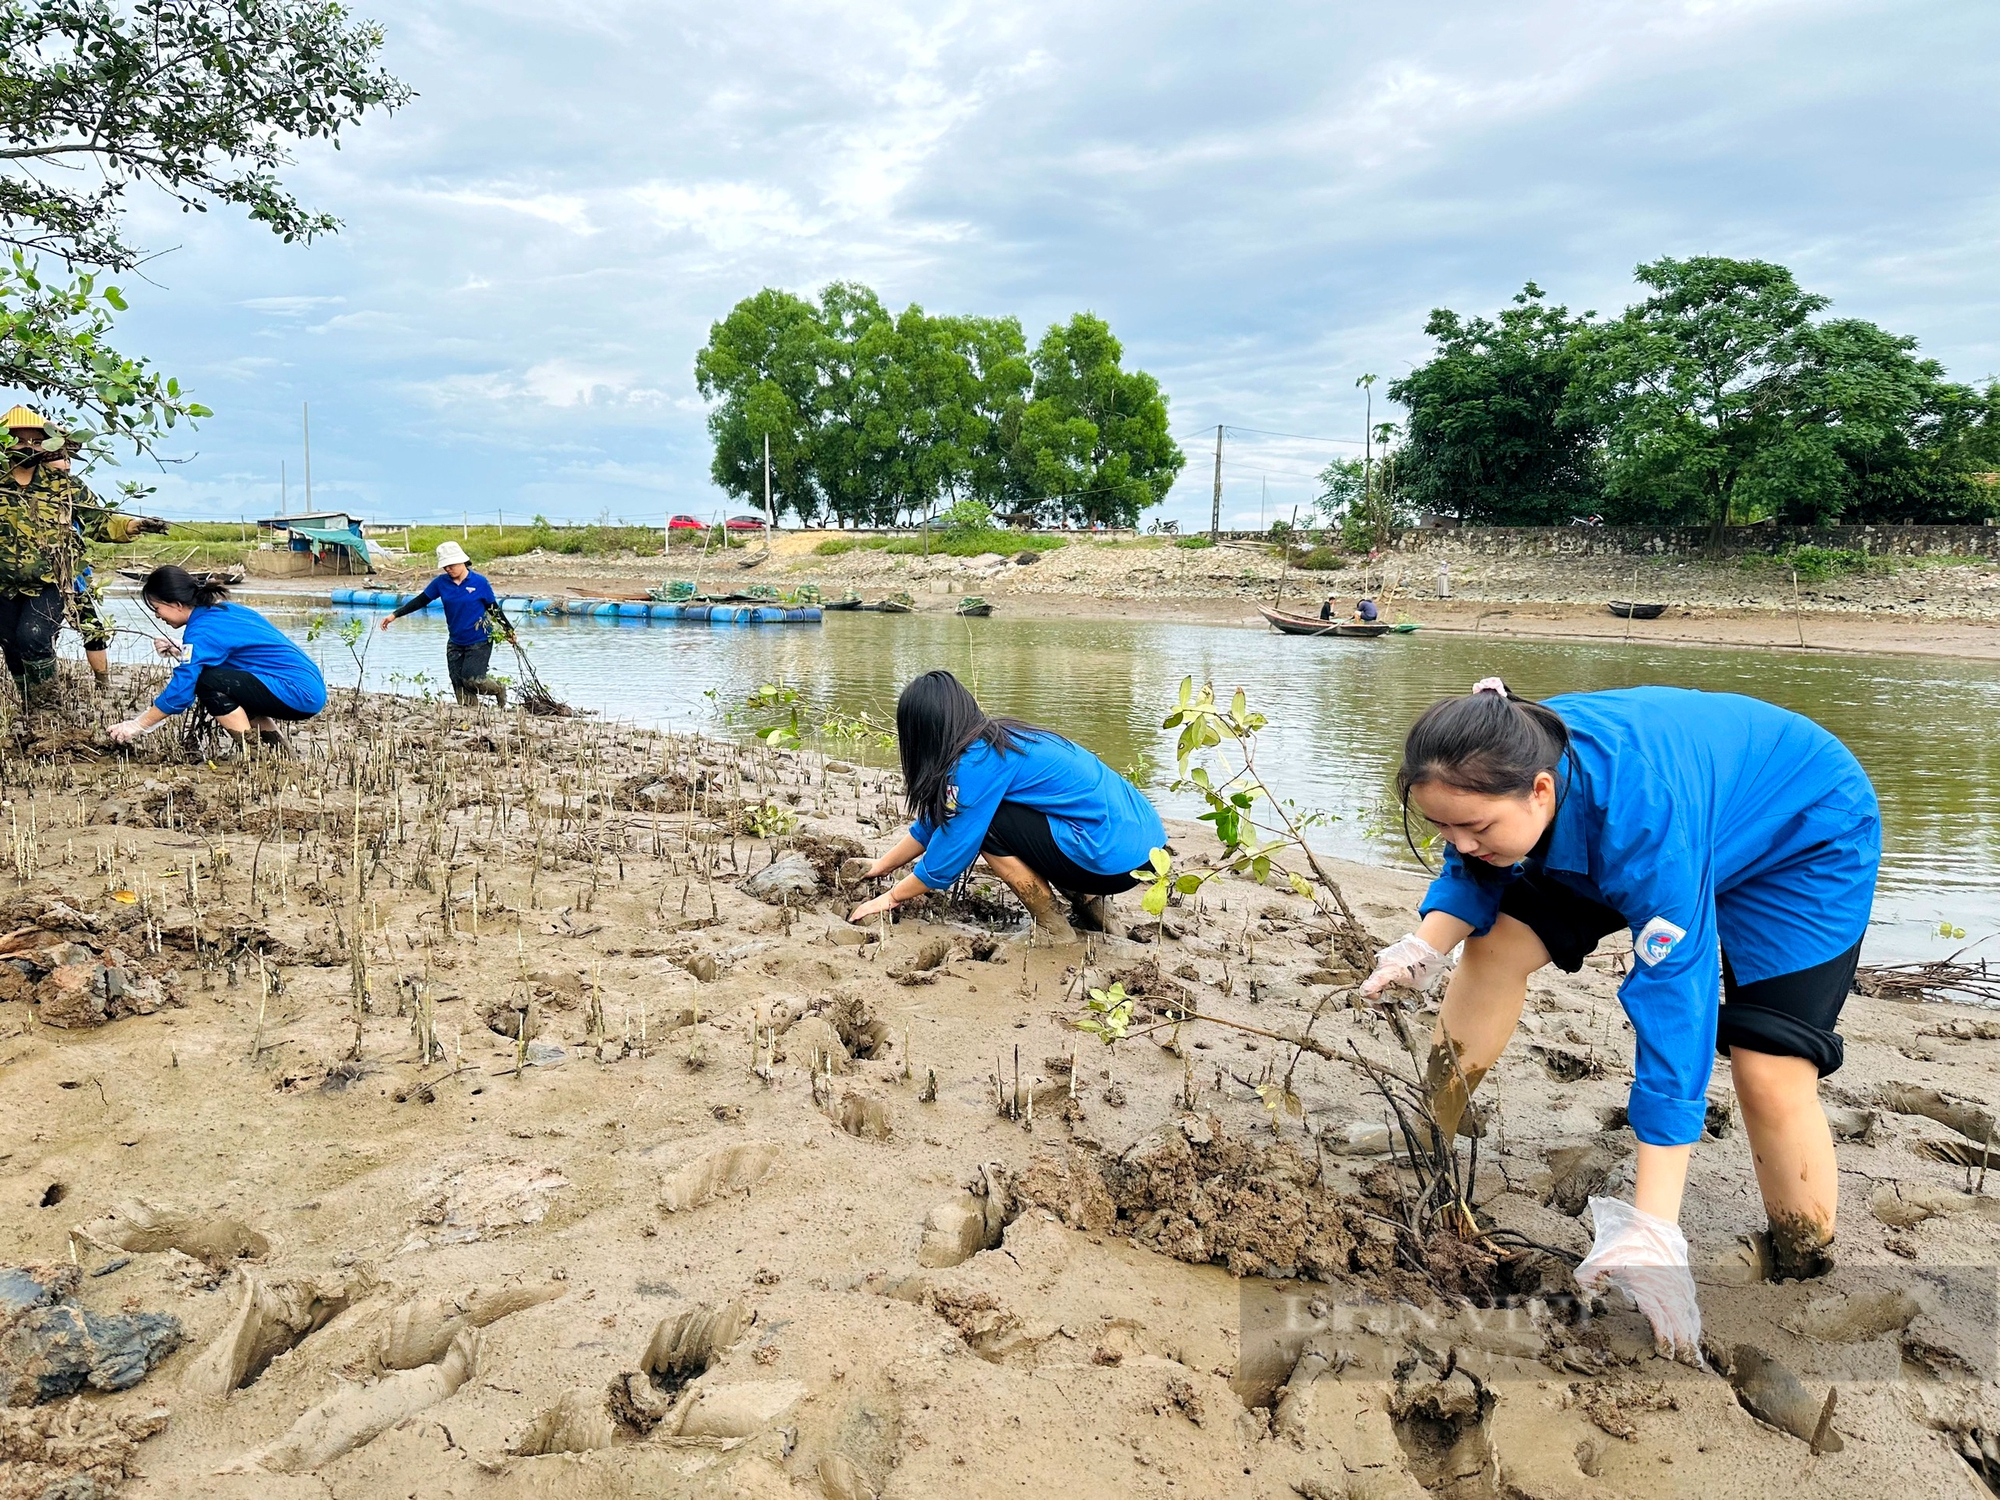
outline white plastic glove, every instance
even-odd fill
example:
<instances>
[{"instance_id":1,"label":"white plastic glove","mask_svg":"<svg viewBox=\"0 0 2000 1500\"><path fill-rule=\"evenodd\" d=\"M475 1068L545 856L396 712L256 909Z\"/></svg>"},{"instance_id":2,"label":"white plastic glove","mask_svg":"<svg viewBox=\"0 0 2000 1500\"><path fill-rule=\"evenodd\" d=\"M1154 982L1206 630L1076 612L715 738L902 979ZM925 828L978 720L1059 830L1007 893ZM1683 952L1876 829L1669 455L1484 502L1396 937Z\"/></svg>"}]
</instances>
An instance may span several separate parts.
<instances>
[{"instance_id":1,"label":"white plastic glove","mask_svg":"<svg viewBox=\"0 0 2000 1500\"><path fill-rule=\"evenodd\" d=\"M1434 977L1447 961L1447 957L1413 932L1377 953L1374 970L1361 986L1363 997L1373 998L1389 987L1396 986L1420 992L1426 990Z\"/></svg>"},{"instance_id":2,"label":"white plastic glove","mask_svg":"<svg viewBox=\"0 0 2000 1500\"><path fill-rule=\"evenodd\" d=\"M114 742L121 745L127 745L133 743L150 732L151 726L146 726L138 717L111 725L107 732Z\"/></svg>"},{"instance_id":3,"label":"white plastic glove","mask_svg":"<svg viewBox=\"0 0 2000 1500\"><path fill-rule=\"evenodd\" d=\"M1598 1296L1607 1283L1618 1286L1646 1316L1655 1334L1657 1354L1700 1367L1703 1363L1699 1350L1701 1323L1686 1241L1679 1227L1615 1198L1591 1197L1588 1201L1595 1232L1591 1253L1576 1267L1575 1281L1586 1296Z\"/></svg>"}]
</instances>

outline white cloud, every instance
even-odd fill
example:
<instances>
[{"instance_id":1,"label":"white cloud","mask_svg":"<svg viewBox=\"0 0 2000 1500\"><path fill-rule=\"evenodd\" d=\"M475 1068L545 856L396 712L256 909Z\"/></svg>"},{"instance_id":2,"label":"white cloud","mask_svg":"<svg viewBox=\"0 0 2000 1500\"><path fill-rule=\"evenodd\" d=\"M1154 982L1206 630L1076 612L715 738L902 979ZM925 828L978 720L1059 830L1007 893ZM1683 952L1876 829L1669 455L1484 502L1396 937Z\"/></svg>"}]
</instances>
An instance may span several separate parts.
<instances>
[{"instance_id":1,"label":"white cloud","mask_svg":"<svg viewBox=\"0 0 2000 1500\"><path fill-rule=\"evenodd\" d=\"M295 453L298 400L313 400L315 473L398 515L474 503L596 514L594 486L701 508L710 456L690 366L711 322L766 284L805 293L836 277L869 282L894 306L1020 315L1028 333L1085 306L1109 318L1133 362L1161 377L1190 457L1167 513L1207 524L1213 423L1358 437L1364 370L1390 381L1427 353L1421 324L1435 305L1490 312L1531 276L1574 309L1614 310L1631 296L1631 266L1664 253L1748 253L1788 262L1844 311L1881 320L1969 379L1999 363L1988 268L1996 211L1985 63L2000 42L2000 9L1971 0L1552 0L1237 7L948 0L779 0L727 9L680 0L577 0L559 19L526 0L409 0L389 23L390 61L421 93L405 112L355 129L339 152L308 146L288 183L347 227L321 245L286 245L227 209L195 217L142 198L132 225L142 244L185 247L154 265L120 337L219 408L170 486L191 504L228 495ZM1268 479L1271 513L1309 499L1328 445L1231 436L1225 451L1225 509L1240 516ZM524 464L523 415L560 417L561 471Z\"/></svg>"}]
</instances>

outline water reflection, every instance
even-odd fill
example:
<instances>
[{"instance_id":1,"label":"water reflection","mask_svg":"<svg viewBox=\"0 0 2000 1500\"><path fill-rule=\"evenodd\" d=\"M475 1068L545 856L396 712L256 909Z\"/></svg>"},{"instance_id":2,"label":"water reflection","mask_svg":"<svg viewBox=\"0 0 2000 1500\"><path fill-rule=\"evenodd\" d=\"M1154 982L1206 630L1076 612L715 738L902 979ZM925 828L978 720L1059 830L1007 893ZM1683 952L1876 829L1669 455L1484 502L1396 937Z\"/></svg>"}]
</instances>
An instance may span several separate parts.
<instances>
[{"instance_id":1,"label":"water reflection","mask_svg":"<svg viewBox=\"0 0 2000 1500\"><path fill-rule=\"evenodd\" d=\"M986 707L1057 727L1123 770L1147 760L1161 768L1151 789L1166 810L1186 815L1194 804L1167 791L1173 740L1158 727L1183 675L1244 691L1270 720L1259 759L1271 783L1302 804L1336 815L1314 838L1342 857L1412 865L1399 830L1380 816L1405 728L1431 700L1493 673L1531 697L1652 682L1752 694L1809 715L1843 738L1870 772L1884 806L1885 860L1870 957L1935 956L1958 946L1935 935L1941 919L1980 935L2000 929L2000 663L1598 643L1525 642L1420 635L1369 642L1283 638L1258 630L1167 623L829 614L824 627L719 628L607 620L533 620L524 632L540 675L559 697L641 725L717 729L716 704L737 702L761 681L797 686L815 712L867 713L888 725L899 686L926 669L947 666L973 687ZM362 611L370 686L445 694L442 622L418 615L378 634L379 612ZM333 684L352 685L356 668L333 633L311 646ZM267 607L273 620L304 639L309 609ZM121 633L113 653L128 661L146 656L145 640ZM121 624L143 628L132 600L113 600ZM494 670L510 670L504 647Z\"/></svg>"}]
</instances>

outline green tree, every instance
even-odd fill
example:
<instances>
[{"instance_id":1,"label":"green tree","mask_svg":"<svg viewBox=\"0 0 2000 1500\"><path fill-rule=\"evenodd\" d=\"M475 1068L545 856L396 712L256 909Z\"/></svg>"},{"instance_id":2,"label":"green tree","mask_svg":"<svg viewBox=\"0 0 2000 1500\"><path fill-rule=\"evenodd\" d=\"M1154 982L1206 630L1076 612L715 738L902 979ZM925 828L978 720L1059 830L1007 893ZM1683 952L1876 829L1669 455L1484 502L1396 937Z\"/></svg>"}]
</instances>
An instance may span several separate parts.
<instances>
[{"instance_id":1,"label":"green tree","mask_svg":"<svg viewBox=\"0 0 2000 1500\"><path fill-rule=\"evenodd\" d=\"M791 510L804 522L815 518L825 502L817 468L817 436L821 419L819 379L824 337L818 309L795 296L768 288L738 303L725 318L712 325L707 345L696 355L696 386L714 403L706 420L714 446L710 475L725 493L762 506L765 440L770 442L774 509L780 516Z\"/></svg>"},{"instance_id":2,"label":"green tree","mask_svg":"<svg viewBox=\"0 0 2000 1500\"><path fill-rule=\"evenodd\" d=\"M1152 375L1122 369L1122 346L1101 318L1079 312L1066 324L1052 325L1032 354L1033 397L1022 411L1012 453L1016 480L1033 501L1056 503L1068 517L1081 521L1133 526L1144 508L1161 502L1187 460L1169 433L1168 402Z\"/></svg>"},{"instance_id":3,"label":"green tree","mask_svg":"<svg viewBox=\"0 0 2000 1500\"><path fill-rule=\"evenodd\" d=\"M1766 262L1699 257L1643 264L1636 275L1654 293L1613 322L1581 330L1574 339L1589 375L1582 403L1606 430L1608 512L1623 520L1707 522L1719 544L1729 524L1769 516L1807 524L1862 518L1958 519L1986 513L1990 494L1972 482L1963 438L1979 419L1979 400L1970 389L1947 382L1938 363L1915 357L1915 342L1858 319L1814 320L1829 300L1801 289L1788 269Z\"/></svg>"},{"instance_id":4,"label":"green tree","mask_svg":"<svg viewBox=\"0 0 2000 1500\"><path fill-rule=\"evenodd\" d=\"M1577 363L1574 337L1592 315L1572 319L1566 307L1547 305L1544 292L1531 281L1496 318L1463 318L1451 309L1434 309L1424 330L1438 345L1432 358L1387 387L1391 398L1407 407L1406 440L1398 455L1398 480L1403 501L1414 510L1439 512L1484 525L1559 525L1600 508L1603 494L1598 425L1573 400Z\"/></svg>"},{"instance_id":5,"label":"green tree","mask_svg":"<svg viewBox=\"0 0 2000 1500\"><path fill-rule=\"evenodd\" d=\"M1810 317L1828 304L1826 298L1804 292L1787 269L1769 262L1699 257L1643 264L1634 274L1654 292L1615 321L1580 332L1578 343L1591 375L1582 405L1605 425L1609 512L1621 520L1708 522L1718 543L1731 520L1741 519L1738 487L1759 459L1796 436L1798 421L1791 403L1809 348Z\"/></svg>"},{"instance_id":6,"label":"green tree","mask_svg":"<svg viewBox=\"0 0 2000 1500\"><path fill-rule=\"evenodd\" d=\"M111 317L124 300L98 273L132 269L144 256L121 233L125 194L136 183L157 188L194 213L214 202L237 205L289 242L336 231L339 221L301 206L279 180L295 141L332 140L371 109L395 110L412 95L378 64L382 29L325 0L14 0L0 8L0 241L16 247L10 270L0 271L0 356L10 382L29 391L83 448L103 454L116 437L145 452L175 420L207 415L171 381L108 347ZM65 265L67 278L47 275L37 262L43 256Z\"/></svg>"}]
</instances>

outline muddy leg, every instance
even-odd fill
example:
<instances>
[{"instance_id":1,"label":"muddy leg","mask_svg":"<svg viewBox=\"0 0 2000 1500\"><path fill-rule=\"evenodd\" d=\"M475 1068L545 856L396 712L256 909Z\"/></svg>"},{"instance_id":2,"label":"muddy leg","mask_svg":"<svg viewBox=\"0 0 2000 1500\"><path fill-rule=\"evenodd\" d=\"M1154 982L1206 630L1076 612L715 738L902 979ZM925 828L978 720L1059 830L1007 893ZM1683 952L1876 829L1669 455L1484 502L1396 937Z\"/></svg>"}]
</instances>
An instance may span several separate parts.
<instances>
[{"instance_id":1,"label":"muddy leg","mask_svg":"<svg viewBox=\"0 0 2000 1500\"><path fill-rule=\"evenodd\" d=\"M1487 935L1466 940L1462 958L1448 981L1426 1071L1432 1110L1448 1140L1457 1130L1472 1093L1500 1055L1517 1026L1523 1008L1528 977L1550 961L1546 948L1528 925L1502 914ZM1454 1071L1443 1041L1449 1035L1458 1060Z\"/></svg>"},{"instance_id":2,"label":"muddy leg","mask_svg":"<svg viewBox=\"0 0 2000 1500\"><path fill-rule=\"evenodd\" d=\"M1830 1250L1837 1219L1838 1183L1834 1145L1817 1091L1818 1073L1812 1061L1731 1047L1732 1075L1769 1220L1773 1274L1779 1278L1805 1279L1824 1275L1834 1266Z\"/></svg>"},{"instance_id":3,"label":"muddy leg","mask_svg":"<svg viewBox=\"0 0 2000 1500\"><path fill-rule=\"evenodd\" d=\"M1058 910L1053 890L1041 876L1017 857L985 854L983 858L988 867L1018 898L1034 919L1037 926L1058 943L1076 942L1076 932Z\"/></svg>"}]
</instances>

